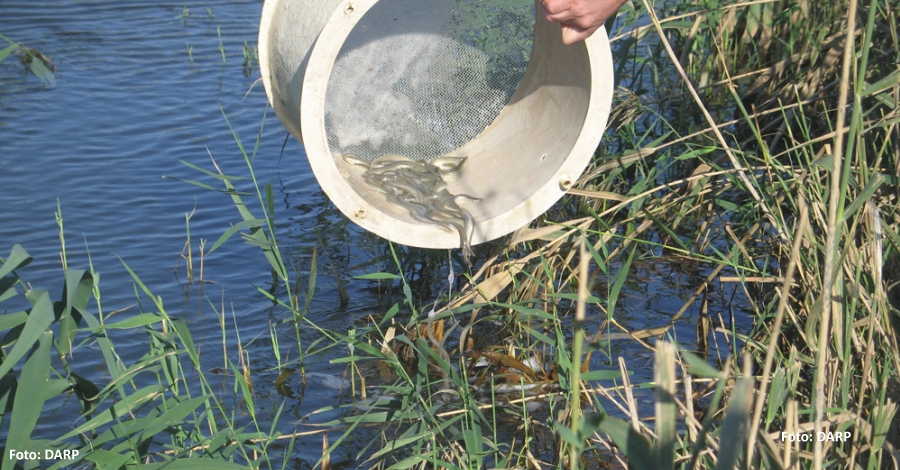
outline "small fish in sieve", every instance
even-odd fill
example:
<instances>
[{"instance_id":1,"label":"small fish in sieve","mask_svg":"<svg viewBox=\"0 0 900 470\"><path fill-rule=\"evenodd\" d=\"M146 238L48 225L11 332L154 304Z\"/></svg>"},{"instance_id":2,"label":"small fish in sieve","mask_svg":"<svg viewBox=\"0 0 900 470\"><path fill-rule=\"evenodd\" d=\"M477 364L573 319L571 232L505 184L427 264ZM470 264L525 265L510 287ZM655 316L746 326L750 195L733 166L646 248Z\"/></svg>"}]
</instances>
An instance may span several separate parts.
<instances>
[{"instance_id":1,"label":"small fish in sieve","mask_svg":"<svg viewBox=\"0 0 900 470\"><path fill-rule=\"evenodd\" d=\"M444 156L428 161L418 161L399 155L385 155L369 162L350 154L341 156L348 164L362 166L366 168L362 176L366 182L384 192L390 201L408 210L414 219L422 223L436 226L449 231L456 230L459 234L461 248L465 262L470 265L470 259L473 255L470 245L474 229L474 222L471 214L457 203L458 199L476 202L481 199L463 194L451 194L443 177L458 172L467 157Z\"/></svg>"}]
</instances>

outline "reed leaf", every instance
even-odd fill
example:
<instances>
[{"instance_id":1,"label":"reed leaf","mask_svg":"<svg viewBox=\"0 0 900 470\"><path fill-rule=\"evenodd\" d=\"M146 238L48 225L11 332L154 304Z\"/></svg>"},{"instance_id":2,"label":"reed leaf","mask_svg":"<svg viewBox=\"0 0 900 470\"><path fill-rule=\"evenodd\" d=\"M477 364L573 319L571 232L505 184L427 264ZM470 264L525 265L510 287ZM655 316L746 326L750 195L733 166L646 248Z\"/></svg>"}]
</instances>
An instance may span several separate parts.
<instances>
[{"instance_id":1,"label":"reed leaf","mask_svg":"<svg viewBox=\"0 0 900 470\"><path fill-rule=\"evenodd\" d=\"M0 278L4 278L9 274L16 270L24 267L31 263L33 259L21 245L15 244L11 249L10 253L0 266Z\"/></svg>"},{"instance_id":2,"label":"reed leaf","mask_svg":"<svg viewBox=\"0 0 900 470\"><path fill-rule=\"evenodd\" d=\"M751 412L754 381L750 375L738 379L732 392L730 401L720 431L720 442L716 470L732 470L738 463L745 439Z\"/></svg>"},{"instance_id":3,"label":"reed leaf","mask_svg":"<svg viewBox=\"0 0 900 470\"><path fill-rule=\"evenodd\" d=\"M54 321L54 312L49 296L44 290L40 292L35 292L32 298L37 297L32 307L29 311L28 318L18 336L12 349L6 356L0 366L0 378L9 373L19 360L24 357L39 340Z\"/></svg>"},{"instance_id":4,"label":"reed leaf","mask_svg":"<svg viewBox=\"0 0 900 470\"><path fill-rule=\"evenodd\" d=\"M656 459L660 468L674 468L676 435L675 425L676 419L675 390L675 349L671 343L661 341L656 343L654 374L656 401L655 400L656 430L657 439L656 446Z\"/></svg>"},{"instance_id":5,"label":"reed leaf","mask_svg":"<svg viewBox=\"0 0 900 470\"><path fill-rule=\"evenodd\" d=\"M10 422L10 430L16 430L7 436L6 445L6 450L23 450L40 451L29 445L31 434L39 418L45 402L48 397L44 392L48 384L50 368L50 351L53 335L50 331L41 331L23 366L20 374L12 407ZM8 470L15 466L16 460L3 456L1 470Z\"/></svg>"},{"instance_id":6,"label":"reed leaf","mask_svg":"<svg viewBox=\"0 0 900 470\"><path fill-rule=\"evenodd\" d=\"M91 298L94 284L93 276L85 270L73 270L67 269L65 275L65 284L63 292L64 306L59 318L60 329L57 347L59 354L64 356L70 353L76 330L82 319L81 313L86 307L88 302Z\"/></svg>"}]
</instances>

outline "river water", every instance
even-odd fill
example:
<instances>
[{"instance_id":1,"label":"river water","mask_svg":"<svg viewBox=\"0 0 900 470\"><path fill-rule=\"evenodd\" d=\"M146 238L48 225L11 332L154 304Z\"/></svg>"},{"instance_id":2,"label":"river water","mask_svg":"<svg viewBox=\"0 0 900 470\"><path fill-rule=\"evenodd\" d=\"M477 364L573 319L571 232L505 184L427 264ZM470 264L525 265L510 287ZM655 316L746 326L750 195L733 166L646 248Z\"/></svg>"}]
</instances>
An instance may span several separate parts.
<instances>
[{"instance_id":1,"label":"river water","mask_svg":"<svg viewBox=\"0 0 900 470\"><path fill-rule=\"evenodd\" d=\"M215 186L217 182L184 165L181 160L212 170L211 156L225 173L245 176L249 173L223 113L251 152L258 135L262 136L254 166L259 181L273 183L280 245L305 284L314 246L320 246L317 288L309 316L320 327L345 333L352 322L390 305L365 282L347 282L350 304L340 305L334 272L343 279L379 269L377 264L353 269L385 251L386 243L348 223L326 199L311 173L301 146L288 135L268 106L256 63L244 64L245 43L255 50L261 0L178 3L150 0L72 1L3 0L0 4L0 33L48 56L57 67L55 86L45 86L12 56L0 64L0 253L5 256L15 242L23 245L36 260L19 274L36 288L48 289L52 299L59 299L62 288L59 231L54 215L59 206L64 222L69 267L86 269L90 260L100 277L104 313L132 306L120 315L136 312L134 284L121 262L126 262L155 294L163 298L169 315L184 319L203 352L204 368L222 367L221 326L211 303L227 312L228 349L237 351L233 325L237 325L243 342L258 338L249 351L260 401L279 402L272 385L278 374L268 341L269 325L286 318L288 312L274 307L257 289L271 286L271 272L260 250L233 238L203 260L204 284L188 282L182 253L187 239L185 217L190 214L191 245L197 266L201 239L208 247L241 218L228 196L180 181L193 178ZM682 304L698 274L679 274L666 265L636 269L646 275L627 285L620 307L624 314L654 327L664 323ZM302 399L291 399L286 411L297 418L333 402L337 392L327 377L339 377L344 368L328 365L328 359L347 351L335 351L310 359L311 380ZM44 412L35 434L59 435L58 425L69 426L77 416L77 406L69 404L65 410ZM146 338L125 336L116 346L127 362L146 352ZM647 379L652 365L650 353L636 349L628 357ZM295 461L299 468L316 461L321 451L302 445ZM676 328L684 338L692 337L693 308ZM88 344L74 352L74 359L97 353ZM294 334L282 327L277 334L289 345ZM88 370L85 374L102 386L107 379ZM727 292L712 301L729 304ZM307 344L316 338L308 332Z\"/></svg>"}]
</instances>

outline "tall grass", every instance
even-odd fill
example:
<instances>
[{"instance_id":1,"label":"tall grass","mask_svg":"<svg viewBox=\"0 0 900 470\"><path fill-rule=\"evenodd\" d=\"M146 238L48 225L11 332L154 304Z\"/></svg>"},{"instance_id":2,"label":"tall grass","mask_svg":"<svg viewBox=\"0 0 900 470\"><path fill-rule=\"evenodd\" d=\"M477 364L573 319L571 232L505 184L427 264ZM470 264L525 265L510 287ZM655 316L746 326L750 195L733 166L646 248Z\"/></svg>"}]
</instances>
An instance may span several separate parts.
<instances>
[{"instance_id":1,"label":"tall grass","mask_svg":"<svg viewBox=\"0 0 900 470\"><path fill-rule=\"evenodd\" d=\"M496 422L485 423L484 444L493 450L490 463L499 467L570 467L596 460L620 460L636 468L880 468L897 462L897 369L900 355L894 330L898 257L898 203L900 64L896 2L878 2L862 7L801 2L683 3L673 15L646 4L649 26L628 20L620 33L618 73L636 93L623 91L606 150L571 195L533 227L519 231L483 257L468 286L426 322L414 313L403 337L385 333L383 326L372 328L376 344L403 343L418 347L419 374L405 377L392 348L371 348L366 357L394 363L406 393L443 382L431 377L421 358L430 357L444 371L450 356L461 372L485 355L493 360L486 375L496 388L514 369L523 384L542 382L528 364L541 352L554 369L543 395L563 398L550 405L554 451L535 456L527 431L534 417L509 405L536 399L492 400L469 409L466 399L455 402L451 417L486 411L516 414L524 432L499 441ZM637 253L690 260L707 266L705 279L666 325L629 332L615 319L619 295ZM755 313L752 332L729 330L700 315L697 347L720 335L732 346L732 357L713 366L663 340L685 313L721 282L740 282ZM655 428L640 420L630 390L628 376L587 369L581 351L600 352L625 337L656 350ZM469 468L468 454L438 453L391 434L381 437L378 466ZM403 419L432 422L429 439L451 449L459 433L445 434L438 405L402 401ZM466 346L472 331L493 320L506 324L506 337L482 350ZM436 320L454 321L460 339L435 342L417 328ZM604 314L606 321L590 342L584 343L584 309ZM341 422L358 423L393 415L349 414ZM452 390L469 389L470 379L451 377ZM648 45L652 54L629 54ZM598 275L608 279L605 289L597 284ZM677 114L703 118L676 121ZM399 446L408 450L390 461ZM609 417L614 410L628 419Z\"/></svg>"},{"instance_id":2,"label":"tall grass","mask_svg":"<svg viewBox=\"0 0 900 470\"><path fill-rule=\"evenodd\" d=\"M18 275L33 259L20 245L14 245L0 267L0 301L14 308L24 303L31 306L19 311L5 311L0 317L4 348L0 372L0 421L7 420L5 448L1 468L64 468L74 466L104 468L224 468L271 467L277 463L269 459L274 445L280 458L289 459L293 442L284 444L272 430L281 412L275 413L274 423L260 423L256 414L245 362L235 364L226 355L227 380L234 383L237 402L217 394L214 385L223 380L218 376L211 380L201 367L198 349L184 321L169 316L162 302L125 263L136 287L137 313L112 317L116 312L104 311L98 275L91 269L69 267L63 250L64 289L60 299L52 300L47 291L34 288ZM37 437L32 436L36 423L51 409L64 409L81 416L71 428L59 425ZM136 333L146 337L146 353L136 360L123 360L115 346L118 340ZM105 383L95 383L94 371L101 368ZM32 452L30 460L15 457L17 452ZM83 350L96 350L98 355L85 354ZM62 217L58 214L62 240Z\"/></svg>"}]
</instances>

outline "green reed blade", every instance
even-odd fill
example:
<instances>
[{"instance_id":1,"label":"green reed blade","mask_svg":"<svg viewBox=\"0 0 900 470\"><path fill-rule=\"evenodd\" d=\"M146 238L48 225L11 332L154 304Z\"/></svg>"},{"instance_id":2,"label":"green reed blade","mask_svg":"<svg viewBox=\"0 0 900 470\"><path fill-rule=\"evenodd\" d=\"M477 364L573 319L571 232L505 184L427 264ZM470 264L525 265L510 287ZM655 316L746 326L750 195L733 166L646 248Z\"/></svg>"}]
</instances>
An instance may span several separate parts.
<instances>
[{"instance_id":1,"label":"green reed blade","mask_svg":"<svg viewBox=\"0 0 900 470\"><path fill-rule=\"evenodd\" d=\"M586 245L594 261L603 273L608 273L607 259L599 253L593 244L587 243ZM602 243L603 242L603 238L599 237L599 242Z\"/></svg>"},{"instance_id":2,"label":"green reed blade","mask_svg":"<svg viewBox=\"0 0 900 470\"><path fill-rule=\"evenodd\" d=\"M231 227L223 233L206 253L208 255L215 251L219 246L233 236L237 232L245 228L258 229L268 222L264 219L257 219L246 219ZM267 245L272 245L267 241L266 239Z\"/></svg>"},{"instance_id":3,"label":"green reed blade","mask_svg":"<svg viewBox=\"0 0 900 470\"><path fill-rule=\"evenodd\" d=\"M2 62L9 54L18 49L18 46L14 45L12 45L0 50L0 62Z\"/></svg>"},{"instance_id":4,"label":"green reed blade","mask_svg":"<svg viewBox=\"0 0 900 470\"><path fill-rule=\"evenodd\" d=\"M256 421L256 411L254 403L254 397L242 371L234 364L229 362L229 365L234 375L236 386L241 390L241 396L247 405L247 408L252 418Z\"/></svg>"},{"instance_id":5,"label":"green reed blade","mask_svg":"<svg viewBox=\"0 0 900 470\"><path fill-rule=\"evenodd\" d=\"M202 396L184 401L170 408L166 412L150 421L141 431L141 440L152 438L158 433L179 423L189 414L195 410L205 402L211 396Z\"/></svg>"},{"instance_id":6,"label":"green reed blade","mask_svg":"<svg viewBox=\"0 0 900 470\"><path fill-rule=\"evenodd\" d=\"M44 399L47 400L56 396L72 388L72 384L68 380L62 379L48 379L43 390Z\"/></svg>"},{"instance_id":7,"label":"green reed blade","mask_svg":"<svg viewBox=\"0 0 900 470\"><path fill-rule=\"evenodd\" d=\"M880 173L876 173L869 181L856 198L844 209L843 216L844 221L848 220L852 215L868 201L870 200L875 192L885 181L885 177Z\"/></svg>"},{"instance_id":8,"label":"green reed blade","mask_svg":"<svg viewBox=\"0 0 900 470\"><path fill-rule=\"evenodd\" d=\"M19 293L15 286L16 282L18 282L18 279L12 276L7 276L9 277L0 278L0 303L18 295ZM0 327L0 331L4 330Z\"/></svg>"},{"instance_id":9,"label":"green reed blade","mask_svg":"<svg viewBox=\"0 0 900 470\"><path fill-rule=\"evenodd\" d=\"M552 298L565 299L569 300L574 301L578 300L578 294L572 293L552 293L547 295L548 298ZM590 304L601 304L603 300L598 297L592 295L588 295L585 300L585 303Z\"/></svg>"},{"instance_id":10,"label":"green reed blade","mask_svg":"<svg viewBox=\"0 0 900 470\"><path fill-rule=\"evenodd\" d=\"M251 193L243 191L239 191L235 189L227 189L223 190L194 180L177 177L164 177L168 179L173 179L209 190L232 196L245 197L253 195Z\"/></svg>"},{"instance_id":11,"label":"green reed blade","mask_svg":"<svg viewBox=\"0 0 900 470\"><path fill-rule=\"evenodd\" d=\"M688 252L690 251L690 247L682 240L680 236L673 231L663 220L655 216L648 210L645 207L642 211L645 216L654 222L657 227L669 235L670 239L674 240L678 245L682 249Z\"/></svg>"},{"instance_id":12,"label":"green reed blade","mask_svg":"<svg viewBox=\"0 0 900 470\"><path fill-rule=\"evenodd\" d=\"M585 372L581 374L581 379L584 381L602 381L620 379L622 375L620 370L592 370L591 371Z\"/></svg>"},{"instance_id":13,"label":"green reed blade","mask_svg":"<svg viewBox=\"0 0 900 470\"><path fill-rule=\"evenodd\" d=\"M628 274L636 252L636 250L633 246L629 251L626 261L620 265L615 275L614 283L608 294L608 306L607 315L611 318L614 316L616 305L623 286L628 277Z\"/></svg>"},{"instance_id":14,"label":"green reed blade","mask_svg":"<svg viewBox=\"0 0 900 470\"><path fill-rule=\"evenodd\" d=\"M92 333L96 334L105 330L116 329L128 329L155 324L165 320L165 318L155 314L147 313L142 313L118 322L101 324L103 325L89 326L88 328Z\"/></svg>"},{"instance_id":15,"label":"green reed blade","mask_svg":"<svg viewBox=\"0 0 900 470\"><path fill-rule=\"evenodd\" d=\"M265 193L267 213L267 217L273 217L275 213L275 202L273 192L273 188L271 183L265 183Z\"/></svg>"},{"instance_id":16,"label":"green reed blade","mask_svg":"<svg viewBox=\"0 0 900 470\"><path fill-rule=\"evenodd\" d=\"M101 434L92 437L90 441L90 445L96 448L108 447L111 451L116 452L131 448L133 444L139 443L147 438L138 439L143 431L157 417L152 415L129 419L129 417L115 417L109 428L104 430ZM108 444L112 446L106 446Z\"/></svg>"},{"instance_id":17,"label":"green reed blade","mask_svg":"<svg viewBox=\"0 0 900 470\"><path fill-rule=\"evenodd\" d=\"M13 271L24 267L31 263L33 259L21 245L15 244L12 248L9 255L0 267L0 278L3 278Z\"/></svg>"},{"instance_id":18,"label":"green reed blade","mask_svg":"<svg viewBox=\"0 0 900 470\"><path fill-rule=\"evenodd\" d=\"M723 376L722 372L714 368L705 361L689 351L681 351L682 358L688 363L691 375L705 378L722 379Z\"/></svg>"},{"instance_id":19,"label":"green reed blade","mask_svg":"<svg viewBox=\"0 0 900 470\"><path fill-rule=\"evenodd\" d=\"M784 414L784 402L787 397L787 382L786 373L784 368L778 367L772 375L770 390L768 394L768 405L765 420L765 426L761 429L767 429L771 424L777 414Z\"/></svg>"},{"instance_id":20,"label":"green reed blade","mask_svg":"<svg viewBox=\"0 0 900 470\"><path fill-rule=\"evenodd\" d=\"M53 73L43 62L43 60L37 57L32 57L30 68L31 72L41 80L46 86L52 86L56 84L56 79Z\"/></svg>"},{"instance_id":21,"label":"green reed blade","mask_svg":"<svg viewBox=\"0 0 900 470\"><path fill-rule=\"evenodd\" d=\"M59 354L64 356L70 353L76 330L82 319L80 311L84 310L92 295L94 280L90 273L84 270L77 270L67 269L65 275L65 284L63 294L65 305L64 309L60 316L60 334L57 347Z\"/></svg>"},{"instance_id":22,"label":"green reed blade","mask_svg":"<svg viewBox=\"0 0 900 470\"><path fill-rule=\"evenodd\" d=\"M231 462L225 461L221 459L193 458L181 458L163 462L148 464L142 464L139 469L146 470L246 470L251 467L244 466ZM128 466L129 470L134 467Z\"/></svg>"},{"instance_id":23,"label":"green reed blade","mask_svg":"<svg viewBox=\"0 0 900 470\"><path fill-rule=\"evenodd\" d=\"M12 374L9 374L0 378L0 421L1 423L8 409L11 409L11 405L17 385L16 377Z\"/></svg>"},{"instance_id":24,"label":"green reed blade","mask_svg":"<svg viewBox=\"0 0 900 470\"><path fill-rule=\"evenodd\" d=\"M732 470L738 462L746 436L748 421L751 417L751 407L754 389L754 379L748 375L739 379L732 390L731 399L721 428L719 446L718 461L715 470Z\"/></svg>"},{"instance_id":25,"label":"green reed blade","mask_svg":"<svg viewBox=\"0 0 900 470\"><path fill-rule=\"evenodd\" d=\"M45 330L47 330L54 321L54 316L53 307L48 295L44 290L38 294L37 299L30 311L28 318L15 343L12 349L0 364L0 377L5 376L32 347L41 337Z\"/></svg>"},{"instance_id":26,"label":"green reed blade","mask_svg":"<svg viewBox=\"0 0 900 470\"><path fill-rule=\"evenodd\" d=\"M182 319L173 319L171 322L179 338L194 366L199 369L201 368L201 364L198 352L195 347L194 342L187 325Z\"/></svg>"},{"instance_id":27,"label":"green reed blade","mask_svg":"<svg viewBox=\"0 0 900 470\"><path fill-rule=\"evenodd\" d=\"M16 327L26 322L29 317L28 313L25 311L20 311L12 313L5 313L0 316L0 331L8 330Z\"/></svg>"},{"instance_id":28,"label":"green reed blade","mask_svg":"<svg viewBox=\"0 0 900 470\"><path fill-rule=\"evenodd\" d=\"M433 438L436 433L433 431L425 431L425 432L414 434L416 435L407 436L394 440L389 443L377 452L376 452L366 461L373 461L392 454L412 443L418 442L424 440L429 440Z\"/></svg>"},{"instance_id":29,"label":"green reed blade","mask_svg":"<svg viewBox=\"0 0 900 470\"><path fill-rule=\"evenodd\" d=\"M51 367L50 360L50 351L53 335L51 331L40 331L37 343L26 360L19 376L19 381L12 407L11 419L9 425L11 431L7 437L5 450L9 451L13 449L22 450L38 451L40 449L29 449L27 444L40 415L47 397L43 392L47 386ZM2 460L2 466L0 470L7 470L14 467L16 460L8 458L5 454Z\"/></svg>"},{"instance_id":30,"label":"green reed blade","mask_svg":"<svg viewBox=\"0 0 900 470\"><path fill-rule=\"evenodd\" d=\"M539 341L552 346L556 345L556 341L552 339L548 336L544 334L526 326L522 325L523 330L527 332Z\"/></svg>"},{"instance_id":31,"label":"green reed blade","mask_svg":"<svg viewBox=\"0 0 900 470\"><path fill-rule=\"evenodd\" d=\"M861 95L863 97L880 93L900 84L900 69L899 69L872 84L866 84L862 90Z\"/></svg>"},{"instance_id":32,"label":"green reed blade","mask_svg":"<svg viewBox=\"0 0 900 470\"><path fill-rule=\"evenodd\" d=\"M223 181L243 181L248 180L251 178L237 176L227 175L220 173L211 171L198 166L191 163L187 161L182 159L178 159L178 161L186 166L202 173L215 179Z\"/></svg>"},{"instance_id":33,"label":"green reed blade","mask_svg":"<svg viewBox=\"0 0 900 470\"><path fill-rule=\"evenodd\" d=\"M138 390L117 403L113 406L96 415L87 422L59 438L56 442L61 442L72 437L87 433L114 420L116 416L122 416L127 414L139 406L160 396L165 389L162 385L153 385Z\"/></svg>"},{"instance_id":34,"label":"green reed blade","mask_svg":"<svg viewBox=\"0 0 900 470\"><path fill-rule=\"evenodd\" d=\"M388 273L377 273L365 274L353 277L353 279L362 280L392 280L399 279L402 277L396 274Z\"/></svg>"},{"instance_id":35,"label":"green reed blade","mask_svg":"<svg viewBox=\"0 0 900 470\"><path fill-rule=\"evenodd\" d=\"M100 331L103 325L88 311L83 311L82 316L88 328L95 332L94 336L106 363L107 370L113 379L120 377L124 367L114 351L113 344L107 336L105 332Z\"/></svg>"},{"instance_id":36,"label":"green reed blade","mask_svg":"<svg viewBox=\"0 0 900 470\"><path fill-rule=\"evenodd\" d=\"M115 469L122 468L127 463L134 460L134 453L130 451L120 454L116 452L107 451L103 449L95 449L85 456L85 460L98 464L102 468Z\"/></svg>"},{"instance_id":37,"label":"green reed blade","mask_svg":"<svg viewBox=\"0 0 900 470\"><path fill-rule=\"evenodd\" d=\"M675 386L675 348L669 341L656 341L654 372L655 390L655 409L657 442L656 443L656 459L660 468L665 469L673 468L675 459L676 425Z\"/></svg>"},{"instance_id":38,"label":"green reed blade","mask_svg":"<svg viewBox=\"0 0 900 470\"><path fill-rule=\"evenodd\" d=\"M607 434L620 450L624 453L630 464L637 470L653 470L662 469L669 470L660 465L656 458L657 454L649 440L637 431L626 421L604 415L586 415L584 424Z\"/></svg>"}]
</instances>

